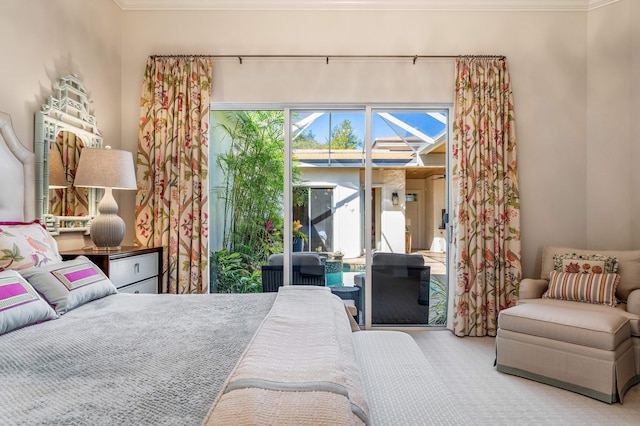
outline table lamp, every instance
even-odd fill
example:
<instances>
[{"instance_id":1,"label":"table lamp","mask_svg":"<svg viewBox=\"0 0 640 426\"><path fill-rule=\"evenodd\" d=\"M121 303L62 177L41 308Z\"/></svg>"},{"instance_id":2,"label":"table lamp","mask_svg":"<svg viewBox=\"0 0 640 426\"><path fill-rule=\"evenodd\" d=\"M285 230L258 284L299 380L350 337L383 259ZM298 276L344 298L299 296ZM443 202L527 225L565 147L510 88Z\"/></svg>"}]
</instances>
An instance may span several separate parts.
<instances>
[{"instance_id":1,"label":"table lamp","mask_svg":"<svg viewBox=\"0 0 640 426\"><path fill-rule=\"evenodd\" d=\"M104 188L104 195L98 206L98 216L91 221L90 230L90 235L96 250L118 250L124 237L126 227L123 219L118 216L118 205L112 194L112 189L137 189L132 152L107 148L86 148L82 149L73 186L95 188Z\"/></svg>"},{"instance_id":2,"label":"table lamp","mask_svg":"<svg viewBox=\"0 0 640 426\"><path fill-rule=\"evenodd\" d=\"M66 188L69 186L67 182L66 175L59 150L55 147L49 150L49 176L48 185L49 189L57 189Z\"/></svg>"}]
</instances>

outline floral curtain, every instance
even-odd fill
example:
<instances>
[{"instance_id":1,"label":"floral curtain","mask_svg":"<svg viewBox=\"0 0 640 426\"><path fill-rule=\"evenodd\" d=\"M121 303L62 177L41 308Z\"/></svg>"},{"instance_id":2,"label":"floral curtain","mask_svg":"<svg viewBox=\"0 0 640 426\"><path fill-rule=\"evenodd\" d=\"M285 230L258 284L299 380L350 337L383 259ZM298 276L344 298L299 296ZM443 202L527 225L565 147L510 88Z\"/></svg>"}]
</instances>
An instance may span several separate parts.
<instances>
[{"instance_id":1,"label":"floral curtain","mask_svg":"<svg viewBox=\"0 0 640 426\"><path fill-rule=\"evenodd\" d=\"M142 89L137 162L136 239L141 246L163 246L163 293L208 293L208 176L209 104L212 79L212 65L210 57L176 57L150 57L147 62Z\"/></svg>"},{"instance_id":2,"label":"floral curtain","mask_svg":"<svg viewBox=\"0 0 640 426\"><path fill-rule=\"evenodd\" d=\"M77 167L81 152L84 147L83 141L73 133L68 131L60 131L56 137L55 145L53 143L50 150L58 150L61 158L67 181L67 188L60 188L52 189L50 193L48 213L59 216L86 216L89 212L88 196L89 192L89 188L81 188L73 186Z\"/></svg>"},{"instance_id":3,"label":"floral curtain","mask_svg":"<svg viewBox=\"0 0 640 426\"><path fill-rule=\"evenodd\" d=\"M453 166L454 228L456 287L454 302L453 331L457 336L495 336L497 331L497 318L500 311L515 304L517 287L521 279L520 208L517 173L515 126L512 93L506 59L462 57L456 60L453 138Z\"/></svg>"}]
</instances>

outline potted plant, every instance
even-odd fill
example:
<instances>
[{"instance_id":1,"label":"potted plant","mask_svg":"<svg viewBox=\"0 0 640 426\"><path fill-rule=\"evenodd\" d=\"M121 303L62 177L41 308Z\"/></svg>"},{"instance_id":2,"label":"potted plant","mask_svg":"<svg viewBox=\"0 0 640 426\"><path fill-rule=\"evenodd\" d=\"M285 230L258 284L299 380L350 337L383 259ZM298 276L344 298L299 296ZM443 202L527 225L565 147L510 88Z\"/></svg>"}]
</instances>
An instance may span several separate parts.
<instances>
[{"instance_id":1,"label":"potted plant","mask_svg":"<svg viewBox=\"0 0 640 426\"><path fill-rule=\"evenodd\" d=\"M308 235L300 231L303 225L301 224L299 220L295 220L292 224L293 249L294 252L300 252L303 250L304 242L308 241Z\"/></svg>"}]
</instances>

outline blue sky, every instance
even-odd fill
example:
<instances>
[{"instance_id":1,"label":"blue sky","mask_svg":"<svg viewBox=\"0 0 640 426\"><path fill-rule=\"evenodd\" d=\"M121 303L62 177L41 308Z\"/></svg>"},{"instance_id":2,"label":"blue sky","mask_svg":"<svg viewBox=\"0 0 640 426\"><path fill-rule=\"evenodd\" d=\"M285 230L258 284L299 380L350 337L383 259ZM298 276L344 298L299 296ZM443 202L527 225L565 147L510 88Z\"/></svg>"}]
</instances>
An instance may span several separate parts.
<instances>
[{"instance_id":1,"label":"blue sky","mask_svg":"<svg viewBox=\"0 0 640 426\"><path fill-rule=\"evenodd\" d=\"M434 136L441 132L445 128L445 124L429 115L421 111L395 111L381 110L374 112L372 127L374 139L384 137L397 136L397 134L381 116L379 113L390 113L391 116L399 120L429 136ZM353 128L359 139L364 140L365 126L365 111L342 111L329 114L324 114L318 118L306 129L305 133L309 131L313 132L317 141L323 143L327 140L329 129L338 125L346 119L350 120ZM402 129L398 126L393 126L403 135L408 137L410 133ZM312 114L305 111L298 116L298 120Z\"/></svg>"}]
</instances>

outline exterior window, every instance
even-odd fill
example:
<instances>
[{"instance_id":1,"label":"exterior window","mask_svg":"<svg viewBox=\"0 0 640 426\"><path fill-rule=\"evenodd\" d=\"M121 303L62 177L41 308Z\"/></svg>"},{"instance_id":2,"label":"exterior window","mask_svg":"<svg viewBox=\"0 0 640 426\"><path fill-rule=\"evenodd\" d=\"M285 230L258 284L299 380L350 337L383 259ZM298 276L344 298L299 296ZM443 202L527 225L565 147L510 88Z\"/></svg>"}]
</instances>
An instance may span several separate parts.
<instances>
[{"instance_id":1,"label":"exterior window","mask_svg":"<svg viewBox=\"0 0 640 426\"><path fill-rule=\"evenodd\" d=\"M306 234L308 238L301 246L294 247L294 251L334 252L333 243L334 238L333 223L333 188L321 188L299 187L293 191L302 198L297 203L294 199L293 212L294 221L299 221L301 225L300 231Z\"/></svg>"}]
</instances>

